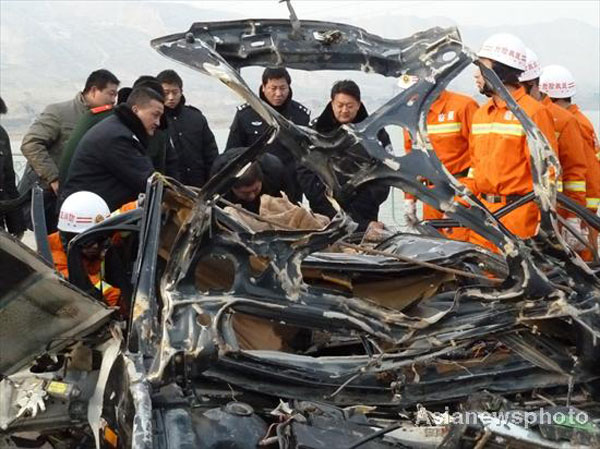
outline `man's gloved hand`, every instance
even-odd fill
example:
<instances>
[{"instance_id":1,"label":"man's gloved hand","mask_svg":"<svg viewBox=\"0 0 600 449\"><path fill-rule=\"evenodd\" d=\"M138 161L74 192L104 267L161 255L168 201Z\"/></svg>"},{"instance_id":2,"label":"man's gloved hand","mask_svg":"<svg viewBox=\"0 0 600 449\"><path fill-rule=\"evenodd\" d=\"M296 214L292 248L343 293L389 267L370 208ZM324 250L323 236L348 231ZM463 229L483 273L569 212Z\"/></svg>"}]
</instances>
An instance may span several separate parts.
<instances>
[{"instance_id":1,"label":"man's gloved hand","mask_svg":"<svg viewBox=\"0 0 600 449\"><path fill-rule=\"evenodd\" d=\"M416 213L416 200L412 199L405 199L404 201L405 213L405 217L408 224L415 224L419 221L418 220Z\"/></svg>"},{"instance_id":2,"label":"man's gloved hand","mask_svg":"<svg viewBox=\"0 0 600 449\"><path fill-rule=\"evenodd\" d=\"M45 401L48 393L44 390L44 382L42 379L34 378L28 378L19 387L16 399L16 405L19 410L16 416L17 418L28 415L34 417L40 412L46 411Z\"/></svg>"},{"instance_id":3,"label":"man's gloved hand","mask_svg":"<svg viewBox=\"0 0 600 449\"><path fill-rule=\"evenodd\" d=\"M376 221L371 221L368 226L363 236L363 241L367 241L376 242L380 241L384 239L388 236L385 231L385 227L384 223Z\"/></svg>"},{"instance_id":4,"label":"man's gloved hand","mask_svg":"<svg viewBox=\"0 0 600 449\"><path fill-rule=\"evenodd\" d=\"M138 208L143 206L145 202L145 197L146 197L145 193L141 193L138 195L137 202L137 206Z\"/></svg>"},{"instance_id":5,"label":"man's gloved hand","mask_svg":"<svg viewBox=\"0 0 600 449\"><path fill-rule=\"evenodd\" d=\"M570 248L575 251L581 251L585 249L585 245L578 240L566 227L563 227L562 232L563 237ZM566 219L567 225L578 233L583 239L587 240L587 229L584 225L583 227L580 219L576 217L573 217Z\"/></svg>"}]
</instances>

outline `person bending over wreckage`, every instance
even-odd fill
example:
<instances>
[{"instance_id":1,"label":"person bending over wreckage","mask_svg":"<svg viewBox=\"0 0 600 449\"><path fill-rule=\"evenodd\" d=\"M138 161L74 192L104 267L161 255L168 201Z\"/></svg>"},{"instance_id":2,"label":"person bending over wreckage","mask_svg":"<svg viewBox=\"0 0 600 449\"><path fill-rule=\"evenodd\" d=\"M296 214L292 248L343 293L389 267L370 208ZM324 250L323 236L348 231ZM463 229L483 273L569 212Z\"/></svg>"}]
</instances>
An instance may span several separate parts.
<instances>
[{"instance_id":1,"label":"person bending over wreckage","mask_svg":"<svg viewBox=\"0 0 600 449\"><path fill-rule=\"evenodd\" d=\"M230 190L222 197L227 201L239 205L250 212L258 214L260 210L260 197L265 194L276 197L281 197L282 193L287 191L287 187L284 166L280 159L276 156L272 154L267 153L262 155L243 172L235 181ZM246 147L233 148L218 156L213 165L211 172L211 176L215 175L231 161L247 150L247 146Z\"/></svg>"},{"instance_id":2,"label":"person bending over wreckage","mask_svg":"<svg viewBox=\"0 0 600 449\"><path fill-rule=\"evenodd\" d=\"M160 125L160 119L164 109L162 96L156 91L147 87L140 87L133 90L126 103L118 106L114 114L96 125L85 135L79 144L71 163L67 180L62 193L64 198L75 192L83 190L94 192L105 200L112 211L126 203L134 200L145 191L147 179L155 170L152 161L147 152L150 139Z\"/></svg>"},{"instance_id":3,"label":"person bending over wreckage","mask_svg":"<svg viewBox=\"0 0 600 449\"><path fill-rule=\"evenodd\" d=\"M98 123L113 115L116 108L111 104L91 109L80 118L64 148L59 167L59 185L65 185L76 150L80 142L89 130ZM180 180L177 155L174 148L170 144L167 132L167 123L163 114L159 127L149 139L147 153L151 160L156 171ZM142 75L134 82L133 87L124 87L119 90L118 105L124 104L133 90L139 87L146 87L156 91L159 95L164 96L164 92L160 82L154 76ZM59 206L65 198L61 189L59 193Z\"/></svg>"}]
</instances>

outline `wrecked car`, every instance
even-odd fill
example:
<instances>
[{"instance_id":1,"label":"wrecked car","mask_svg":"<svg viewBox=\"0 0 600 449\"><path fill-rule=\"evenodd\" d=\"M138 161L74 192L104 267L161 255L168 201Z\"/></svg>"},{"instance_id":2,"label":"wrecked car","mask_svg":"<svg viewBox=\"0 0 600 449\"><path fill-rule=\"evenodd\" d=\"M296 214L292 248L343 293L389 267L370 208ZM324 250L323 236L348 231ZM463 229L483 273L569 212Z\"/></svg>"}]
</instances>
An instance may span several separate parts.
<instances>
[{"instance_id":1,"label":"wrecked car","mask_svg":"<svg viewBox=\"0 0 600 449\"><path fill-rule=\"evenodd\" d=\"M5 233L0 234L1 273L0 446L49 443L55 447L152 448L304 448L599 447L600 432L596 422L599 392L600 283L596 265L587 264L568 248L557 230L556 191L553 174L561 168L541 133L512 99L493 72L482 66L483 75L496 89L525 127L531 152L535 190L522 201L536 201L543 215L538 238L524 242L506 230L495 216L446 171L431 149L425 126L426 113L434 98L458 73L478 59L462 42L456 29L434 28L400 40L384 39L347 24L298 20L293 13L291 19L196 23L187 31L151 41L158 52L225 83L253 107L271 127L262 138L222 169L200 190L158 175L149 179L144 207L112 218L75 237L69 246L70 284L59 277L45 260ZM258 214L248 218L219 198L276 135L299 162L314 170L328 187L333 205L367 181L396 187L443 211L449 218L442 226L463 225L486 237L500 249L500 256L468 243L447 240L426 224L409 233L396 233L374 247L347 243L356 226L342 209L328 225L306 229L292 229ZM415 81L358 125L345 125L329 136L291 123L259 99L241 78L238 69L251 65L279 65L302 70L361 70L391 77L411 76ZM111 259L127 277L128 319L123 320L98 301L81 266L81 247L88 241L116 232L128 233L129 244ZM377 131L392 124L408 129L416 148L409 154L394 157L376 139ZM564 419L545 422L536 412L543 408ZM600 228L594 217L572 207L591 227ZM534 413L536 419L517 419L524 413ZM339 183L341 173L352 181ZM436 186L424 187L422 177Z\"/></svg>"}]
</instances>

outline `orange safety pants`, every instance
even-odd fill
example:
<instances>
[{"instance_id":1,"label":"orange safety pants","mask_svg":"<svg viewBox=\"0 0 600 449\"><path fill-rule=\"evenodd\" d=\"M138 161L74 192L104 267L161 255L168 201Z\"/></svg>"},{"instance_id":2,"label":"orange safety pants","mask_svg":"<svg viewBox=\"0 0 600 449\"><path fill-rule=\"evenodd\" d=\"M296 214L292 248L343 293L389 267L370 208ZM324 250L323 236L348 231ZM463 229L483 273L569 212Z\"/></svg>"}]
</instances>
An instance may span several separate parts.
<instances>
[{"instance_id":1,"label":"orange safety pants","mask_svg":"<svg viewBox=\"0 0 600 449\"><path fill-rule=\"evenodd\" d=\"M540 221L540 213L539 209L535 203L530 202L523 205L501 218L500 221L507 229L515 235L523 239L531 238L537 233ZM469 242L483 246L495 252L499 252L498 248L493 244L475 232L471 231L469 235ZM494 213L508 204L505 202L491 203L480 197L483 204L493 213Z\"/></svg>"}]
</instances>

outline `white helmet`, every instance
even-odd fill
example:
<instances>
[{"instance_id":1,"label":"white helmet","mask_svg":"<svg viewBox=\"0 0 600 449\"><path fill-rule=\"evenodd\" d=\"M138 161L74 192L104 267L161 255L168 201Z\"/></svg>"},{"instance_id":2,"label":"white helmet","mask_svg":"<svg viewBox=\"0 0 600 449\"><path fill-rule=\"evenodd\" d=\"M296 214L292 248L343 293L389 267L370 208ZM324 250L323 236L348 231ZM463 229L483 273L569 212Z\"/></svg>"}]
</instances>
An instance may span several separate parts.
<instances>
[{"instance_id":1,"label":"white helmet","mask_svg":"<svg viewBox=\"0 0 600 449\"><path fill-rule=\"evenodd\" d=\"M61 206L57 228L61 231L75 233L81 233L110 216L110 211L106 202L98 195L92 192L86 191L79 191L68 196Z\"/></svg>"},{"instance_id":2,"label":"white helmet","mask_svg":"<svg viewBox=\"0 0 600 449\"><path fill-rule=\"evenodd\" d=\"M539 87L540 91L546 94L551 98L569 98L576 94L576 86L574 77L569 70L562 66L558 65L550 65L543 68L539 83Z\"/></svg>"},{"instance_id":3,"label":"white helmet","mask_svg":"<svg viewBox=\"0 0 600 449\"><path fill-rule=\"evenodd\" d=\"M513 68L524 71L526 70L526 48L523 42L517 37L511 34L506 33L493 34L492 36L485 40L478 54L479 57L486 58L499 62Z\"/></svg>"},{"instance_id":4,"label":"white helmet","mask_svg":"<svg viewBox=\"0 0 600 449\"><path fill-rule=\"evenodd\" d=\"M537 56L531 49L527 48L526 51L526 70L519 76L519 81L524 82L533 80L539 78L541 74L541 67Z\"/></svg>"}]
</instances>

